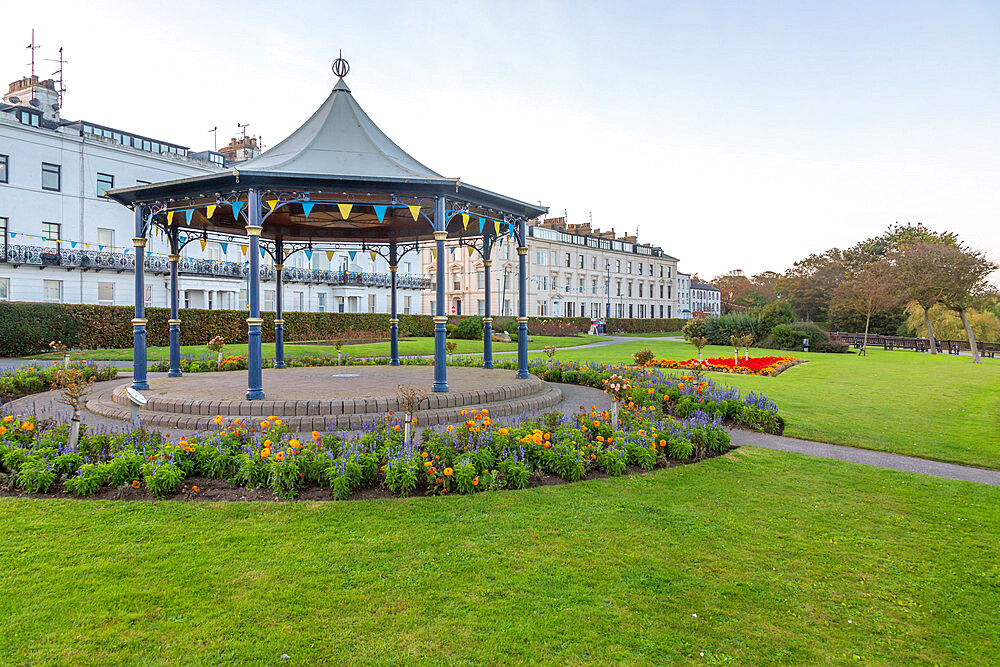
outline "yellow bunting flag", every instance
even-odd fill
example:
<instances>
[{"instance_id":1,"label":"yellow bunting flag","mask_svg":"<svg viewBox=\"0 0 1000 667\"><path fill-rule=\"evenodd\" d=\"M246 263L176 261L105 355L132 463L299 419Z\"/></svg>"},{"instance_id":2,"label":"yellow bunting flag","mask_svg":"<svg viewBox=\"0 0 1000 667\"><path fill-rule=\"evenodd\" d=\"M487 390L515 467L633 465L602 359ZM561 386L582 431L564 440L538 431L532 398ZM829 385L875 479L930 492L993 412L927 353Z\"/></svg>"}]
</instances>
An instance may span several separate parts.
<instances>
[{"instance_id":1,"label":"yellow bunting flag","mask_svg":"<svg viewBox=\"0 0 1000 667\"><path fill-rule=\"evenodd\" d=\"M204 251L207 245L207 241L203 240L201 240L200 243L201 249Z\"/></svg>"},{"instance_id":2,"label":"yellow bunting flag","mask_svg":"<svg viewBox=\"0 0 1000 667\"><path fill-rule=\"evenodd\" d=\"M343 219L348 219L352 209L353 205L351 204L338 204L338 207Z\"/></svg>"},{"instance_id":3,"label":"yellow bunting flag","mask_svg":"<svg viewBox=\"0 0 1000 667\"><path fill-rule=\"evenodd\" d=\"M500 221L498 220L494 220L494 225L496 234L499 235L500 233Z\"/></svg>"},{"instance_id":4,"label":"yellow bunting flag","mask_svg":"<svg viewBox=\"0 0 1000 667\"><path fill-rule=\"evenodd\" d=\"M206 213L206 218L211 219L217 207L217 204L211 204L207 206Z\"/></svg>"},{"instance_id":5,"label":"yellow bunting flag","mask_svg":"<svg viewBox=\"0 0 1000 667\"><path fill-rule=\"evenodd\" d=\"M369 253L373 262L374 262L377 256L377 252L375 251L370 251L370 253Z\"/></svg>"},{"instance_id":6,"label":"yellow bunting flag","mask_svg":"<svg viewBox=\"0 0 1000 667\"><path fill-rule=\"evenodd\" d=\"M248 250L248 246L244 244L241 244L240 247L243 255L246 256Z\"/></svg>"},{"instance_id":7,"label":"yellow bunting flag","mask_svg":"<svg viewBox=\"0 0 1000 667\"><path fill-rule=\"evenodd\" d=\"M434 248L431 249L432 259L436 259L437 255L437 250Z\"/></svg>"},{"instance_id":8,"label":"yellow bunting flag","mask_svg":"<svg viewBox=\"0 0 1000 667\"><path fill-rule=\"evenodd\" d=\"M420 213L421 207L422 206L412 205L407 207L408 208L414 221L417 221Z\"/></svg>"},{"instance_id":9,"label":"yellow bunting flag","mask_svg":"<svg viewBox=\"0 0 1000 667\"><path fill-rule=\"evenodd\" d=\"M167 214L167 221L168 225L173 224L173 217L175 212L173 211L168 211Z\"/></svg>"},{"instance_id":10,"label":"yellow bunting flag","mask_svg":"<svg viewBox=\"0 0 1000 667\"><path fill-rule=\"evenodd\" d=\"M265 201L265 202L272 211L275 209L278 203L278 200L274 199L275 200L269 200Z\"/></svg>"},{"instance_id":11,"label":"yellow bunting flag","mask_svg":"<svg viewBox=\"0 0 1000 667\"><path fill-rule=\"evenodd\" d=\"M462 218L463 226L466 230L468 227L470 216L468 213L462 213Z\"/></svg>"},{"instance_id":12,"label":"yellow bunting flag","mask_svg":"<svg viewBox=\"0 0 1000 667\"><path fill-rule=\"evenodd\" d=\"M332 261L332 260L334 256L334 251L328 250L327 249L326 254L328 261Z\"/></svg>"},{"instance_id":13,"label":"yellow bunting flag","mask_svg":"<svg viewBox=\"0 0 1000 667\"><path fill-rule=\"evenodd\" d=\"M474 251L474 249L472 246L468 246L468 252L469 256L472 256Z\"/></svg>"}]
</instances>

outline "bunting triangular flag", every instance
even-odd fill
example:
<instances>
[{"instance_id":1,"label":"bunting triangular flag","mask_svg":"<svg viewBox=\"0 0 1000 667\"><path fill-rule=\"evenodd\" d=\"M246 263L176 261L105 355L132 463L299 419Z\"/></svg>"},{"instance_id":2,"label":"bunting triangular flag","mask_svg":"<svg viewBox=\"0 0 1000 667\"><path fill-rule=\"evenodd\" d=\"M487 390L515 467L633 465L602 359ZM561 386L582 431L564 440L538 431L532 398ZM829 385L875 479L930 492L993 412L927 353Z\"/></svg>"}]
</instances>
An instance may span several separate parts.
<instances>
[{"instance_id":1,"label":"bunting triangular flag","mask_svg":"<svg viewBox=\"0 0 1000 667\"><path fill-rule=\"evenodd\" d=\"M371 260L374 262L377 256L377 252L375 251L370 251Z\"/></svg>"},{"instance_id":2,"label":"bunting triangular flag","mask_svg":"<svg viewBox=\"0 0 1000 667\"><path fill-rule=\"evenodd\" d=\"M500 233L500 221L498 220L494 220L494 226L495 232L498 236Z\"/></svg>"},{"instance_id":3,"label":"bunting triangular flag","mask_svg":"<svg viewBox=\"0 0 1000 667\"><path fill-rule=\"evenodd\" d=\"M104 250L104 246L102 245L98 245L99 251L103 251Z\"/></svg>"},{"instance_id":4,"label":"bunting triangular flag","mask_svg":"<svg viewBox=\"0 0 1000 667\"><path fill-rule=\"evenodd\" d=\"M263 247L259 247L260 254L262 259L266 257L266 249Z\"/></svg>"},{"instance_id":5,"label":"bunting triangular flag","mask_svg":"<svg viewBox=\"0 0 1000 667\"><path fill-rule=\"evenodd\" d=\"M421 206L417 205L409 205L408 208L412 217L414 221L417 221L421 210Z\"/></svg>"},{"instance_id":6,"label":"bunting triangular flag","mask_svg":"<svg viewBox=\"0 0 1000 667\"><path fill-rule=\"evenodd\" d=\"M309 249L307 249L303 251L305 255L307 259L307 260L311 262L312 257L313 253L313 250Z\"/></svg>"},{"instance_id":7,"label":"bunting triangular flag","mask_svg":"<svg viewBox=\"0 0 1000 667\"><path fill-rule=\"evenodd\" d=\"M76 241L71 241L71 247L74 248L76 247L77 243Z\"/></svg>"},{"instance_id":8,"label":"bunting triangular flag","mask_svg":"<svg viewBox=\"0 0 1000 667\"><path fill-rule=\"evenodd\" d=\"M178 236L178 240L179 246L183 246L186 242L186 237L179 235Z\"/></svg>"},{"instance_id":9,"label":"bunting triangular flag","mask_svg":"<svg viewBox=\"0 0 1000 667\"><path fill-rule=\"evenodd\" d=\"M276 207L278 203L278 202L277 198L272 200L267 200L264 202L270 209L272 212Z\"/></svg>"},{"instance_id":10,"label":"bunting triangular flag","mask_svg":"<svg viewBox=\"0 0 1000 667\"><path fill-rule=\"evenodd\" d=\"M382 223L387 210L387 205L373 205L372 207L380 224Z\"/></svg>"},{"instance_id":11,"label":"bunting triangular flag","mask_svg":"<svg viewBox=\"0 0 1000 667\"><path fill-rule=\"evenodd\" d=\"M327 249L326 254L328 261L332 261L334 255L334 251L328 250Z\"/></svg>"},{"instance_id":12,"label":"bunting triangular flag","mask_svg":"<svg viewBox=\"0 0 1000 667\"><path fill-rule=\"evenodd\" d=\"M243 255L246 256L248 250L248 246L245 244L240 244L240 247Z\"/></svg>"},{"instance_id":13,"label":"bunting triangular flag","mask_svg":"<svg viewBox=\"0 0 1000 667\"><path fill-rule=\"evenodd\" d=\"M482 233L484 229L486 221L486 219L482 217L479 218L480 228L480 233Z\"/></svg>"},{"instance_id":14,"label":"bunting triangular flag","mask_svg":"<svg viewBox=\"0 0 1000 667\"><path fill-rule=\"evenodd\" d=\"M471 216L467 213L462 213L462 217L463 227L467 230L470 217Z\"/></svg>"},{"instance_id":15,"label":"bunting triangular flag","mask_svg":"<svg viewBox=\"0 0 1000 667\"><path fill-rule=\"evenodd\" d=\"M357 253L357 251L349 251L348 253L351 260L352 261L354 261L356 257Z\"/></svg>"},{"instance_id":16,"label":"bunting triangular flag","mask_svg":"<svg viewBox=\"0 0 1000 667\"><path fill-rule=\"evenodd\" d=\"M234 219L237 219L244 205L244 202L235 201L231 203L232 211Z\"/></svg>"},{"instance_id":17,"label":"bunting triangular flag","mask_svg":"<svg viewBox=\"0 0 1000 667\"><path fill-rule=\"evenodd\" d=\"M338 204L338 207L343 219L347 220L351 212L353 205L351 204Z\"/></svg>"},{"instance_id":18,"label":"bunting triangular flag","mask_svg":"<svg viewBox=\"0 0 1000 667\"><path fill-rule=\"evenodd\" d=\"M217 204L209 204L206 209L206 218L211 219L217 207Z\"/></svg>"},{"instance_id":19,"label":"bunting triangular flag","mask_svg":"<svg viewBox=\"0 0 1000 667\"><path fill-rule=\"evenodd\" d=\"M207 241L203 239L204 240L200 240L200 244L202 251L204 251L207 245Z\"/></svg>"},{"instance_id":20,"label":"bunting triangular flag","mask_svg":"<svg viewBox=\"0 0 1000 667\"><path fill-rule=\"evenodd\" d=\"M472 256L474 251L474 249L472 246L468 246L468 252L469 256Z\"/></svg>"},{"instance_id":21,"label":"bunting triangular flag","mask_svg":"<svg viewBox=\"0 0 1000 667\"><path fill-rule=\"evenodd\" d=\"M190 226L194 211L193 209L187 209L186 211L185 209L186 220L186 224Z\"/></svg>"},{"instance_id":22,"label":"bunting triangular flag","mask_svg":"<svg viewBox=\"0 0 1000 667\"><path fill-rule=\"evenodd\" d=\"M168 225L174 224L173 223L173 217L175 212L173 211L168 211L167 214L167 221Z\"/></svg>"},{"instance_id":23,"label":"bunting triangular flag","mask_svg":"<svg viewBox=\"0 0 1000 667\"><path fill-rule=\"evenodd\" d=\"M437 251L436 248L431 248L432 258L432 259L436 259L437 255Z\"/></svg>"},{"instance_id":24,"label":"bunting triangular flag","mask_svg":"<svg viewBox=\"0 0 1000 667\"><path fill-rule=\"evenodd\" d=\"M307 217L309 216L315 204L311 202L303 202L302 205L304 215Z\"/></svg>"},{"instance_id":25,"label":"bunting triangular flag","mask_svg":"<svg viewBox=\"0 0 1000 667\"><path fill-rule=\"evenodd\" d=\"M225 255L228 251L228 243L224 243L220 242L220 246L223 254Z\"/></svg>"}]
</instances>

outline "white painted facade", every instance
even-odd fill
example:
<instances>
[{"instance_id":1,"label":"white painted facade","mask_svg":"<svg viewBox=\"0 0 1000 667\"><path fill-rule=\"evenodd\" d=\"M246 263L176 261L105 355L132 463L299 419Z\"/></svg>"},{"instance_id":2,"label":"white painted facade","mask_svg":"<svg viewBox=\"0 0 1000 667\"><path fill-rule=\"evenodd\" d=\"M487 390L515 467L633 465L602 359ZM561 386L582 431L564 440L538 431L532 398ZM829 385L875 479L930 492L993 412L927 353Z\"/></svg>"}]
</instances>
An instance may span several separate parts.
<instances>
[{"instance_id":1,"label":"white painted facade","mask_svg":"<svg viewBox=\"0 0 1000 667\"><path fill-rule=\"evenodd\" d=\"M527 313L529 317L652 318L676 318L676 273L677 259L666 254L659 248L591 230L589 225L577 226L528 224L527 255ZM485 315L485 296L482 258L450 243L446 258L446 312L450 314ZM516 246L508 240L498 245L493 254L491 273L492 316L516 316L518 305L517 283L518 261ZM436 259L429 248L422 252L424 273L433 276L436 270ZM434 293L424 293L424 309L433 313Z\"/></svg>"},{"instance_id":2,"label":"white painted facade","mask_svg":"<svg viewBox=\"0 0 1000 667\"><path fill-rule=\"evenodd\" d=\"M684 319L689 319L693 317L691 299L691 274L677 272L677 317Z\"/></svg>"},{"instance_id":3,"label":"white painted facade","mask_svg":"<svg viewBox=\"0 0 1000 667\"><path fill-rule=\"evenodd\" d=\"M721 291L709 284L695 282L691 284L691 306L692 312L701 316L721 315Z\"/></svg>"},{"instance_id":4,"label":"white painted facade","mask_svg":"<svg viewBox=\"0 0 1000 667\"><path fill-rule=\"evenodd\" d=\"M49 82L16 81L0 106L0 300L128 305L134 304L134 276L130 265L134 220L132 211L100 195L103 190L200 175L222 169L222 155L208 151L189 155L187 148L90 123L62 121L52 105L55 93ZM343 244L330 258L319 246L308 259L301 251L285 260L284 307L286 311L385 312L389 310L388 268L384 259ZM246 260L242 247L247 240L237 238L228 243L196 241L184 246L179 274L181 308L246 309L247 285L240 272ZM166 237L154 233L147 244L146 305L167 307L169 302L168 249ZM421 312L420 288L425 285L418 256L409 255L400 262L399 313ZM262 310L273 310L275 299L271 257L261 263L271 282L262 284ZM199 231L182 227L181 235L197 238Z\"/></svg>"}]
</instances>

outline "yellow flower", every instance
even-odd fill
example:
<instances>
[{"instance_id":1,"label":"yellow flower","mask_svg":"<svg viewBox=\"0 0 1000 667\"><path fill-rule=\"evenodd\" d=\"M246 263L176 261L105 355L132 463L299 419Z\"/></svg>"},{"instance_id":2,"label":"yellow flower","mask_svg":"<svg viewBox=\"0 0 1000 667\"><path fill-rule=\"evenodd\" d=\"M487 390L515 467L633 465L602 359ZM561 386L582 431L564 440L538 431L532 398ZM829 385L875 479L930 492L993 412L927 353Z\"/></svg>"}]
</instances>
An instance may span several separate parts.
<instances>
[{"instance_id":1,"label":"yellow flower","mask_svg":"<svg viewBox=\"0 0 1000 667\"><path fill-rule=\"evenodd\" d=\"M9 423L13 420L13 416L11 415L6 415L3 419L3 420L5 423Z\"/></svg>"},{"instance_id":2,"label":"yellow flower","mask_svg":"<svg viewBox=\"0 0 1000 667\"><path fill-rule=\"evenodd\" d=\"M299 448L300 444L299 440L295 439L291 439L288 444L293 448Z\"/></svg>"},{"instance_id":3,"label":"yellow flower","mask_svg":"<svg viewBox=\"0 0 1000 667\"><path fill-rule=\"evenodd\" d=\"M444 471L444 475L446 476L450 476L454 473L453 472L452 468L448 467L446 467Z\"/></svg>"},{"instance_id":4,"label":"yellow flower","mask_svg":"<svg viewBox=\"0 0 1000 667\"><path fill-rule=\"evenodd\" d=\"M266 447L261 450L260 455L262 459L266 459L270 454L270 449Z\"/></svg>"},{"instance_id":5,"label":"yellow flower","mask_svg":"<svg viewBox=\"0 0 1000 667\"><path fill-rule=\"evenodd\" d=\"M452 425L448 425L446 428L447 432L448 430L449 432L454 430L454 426Z\"/></svg>"},{"instance_id":6,"label":"yellow flower","mask_svg":"<svg viewBox=\"0 0 1000 667\"><path fill-rule=\"evenodd\" d=\"M22 423L21 427L23 430L30 431L34 430L34 424L28 421L26 421Z\"/></svg>"},{"instance_id":7,"label":"yellow flower","mask_svg":"<svg viewBox=\"0 0 1000 667\"><path fill-rule=\"evenodd\" d=\"M267 430L271 425L269 421L267 420L263 420L265 421L260 422L260 429L263 430Z\"/></svg>"},{"instance_id":8,"label":"yellow flower","mask_svg":"<svg viewBox=\"0 0 1000 667\"><path fill-rule=\"evenodd\" d=\"M213 421L217 424L221 424L223 420L223 418L221 415L217 415Z\"/></svg>"},{"instance_id":9,"label":"yellow flower","mask_svg":"<svg viewBox=\"0 0 1000 667\"><path fill-rule=\"evenodd\" d=\"M282 425L282 420L278 419L277 419L275 420L274 421L275 425L280 426Z\"/></svg>"},{"instance_id":10,"label":"yellow flower","mask_svg":"<svg viewBox=\"0 0 1000 667\"><path fill-rule=\"evenodd\" d=\"M311 434L313 438L313 439L318 440L320 437L320 435L318 431L314 430Z\"/></svg>"}]
</instances>

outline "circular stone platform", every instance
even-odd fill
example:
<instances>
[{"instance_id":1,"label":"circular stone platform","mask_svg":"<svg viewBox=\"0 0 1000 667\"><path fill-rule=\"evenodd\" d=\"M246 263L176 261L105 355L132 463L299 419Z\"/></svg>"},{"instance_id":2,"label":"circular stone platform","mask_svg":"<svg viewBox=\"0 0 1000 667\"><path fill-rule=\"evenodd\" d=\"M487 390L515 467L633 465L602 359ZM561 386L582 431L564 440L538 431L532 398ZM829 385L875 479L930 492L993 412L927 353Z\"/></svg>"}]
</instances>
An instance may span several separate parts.
<instances>
[{"instance_id":1,"label":"circular stone platform","mask_svg":"<svg viewBox=\"0 0 1000 667\"><path fill-rule=\"evenodd\" d=\"M142 392L149 402L140 413L142 424L149 426L200 429L213 428L216 415L228 418L278 415L293 431L359 429L362 424L380 418L390 410L398 416L402 413L398 398L398 385L417 387L428 391L428 399L417 414L418 426L461 422L467 418L460 415L461 409L486 408L494 418L540 411L561 401L561 390L532 376L526 379L515 379L513 371L460 367L448 367L449 392L439 393L429 392L433 382L433 366L342 366L308 368L268 369L263 371L264 400L246 401L246 373L237 371L189 374L180 378L154 377L149 380L150 389ZM124 420L131 419L131 405L125 393L128 383L92 395L86 408L97 415Z\"/></svg>"}]
</instances>

